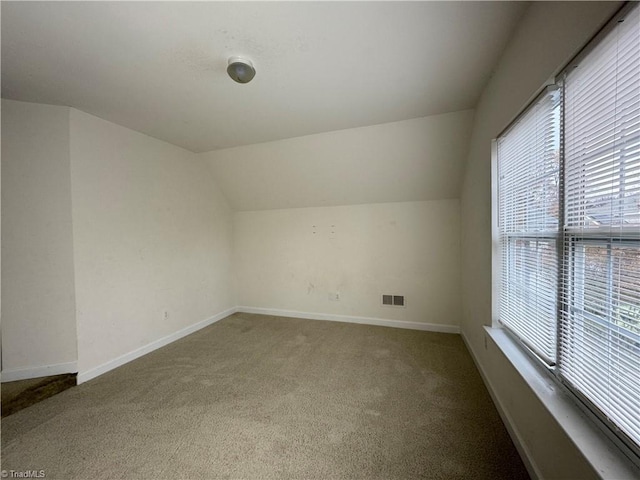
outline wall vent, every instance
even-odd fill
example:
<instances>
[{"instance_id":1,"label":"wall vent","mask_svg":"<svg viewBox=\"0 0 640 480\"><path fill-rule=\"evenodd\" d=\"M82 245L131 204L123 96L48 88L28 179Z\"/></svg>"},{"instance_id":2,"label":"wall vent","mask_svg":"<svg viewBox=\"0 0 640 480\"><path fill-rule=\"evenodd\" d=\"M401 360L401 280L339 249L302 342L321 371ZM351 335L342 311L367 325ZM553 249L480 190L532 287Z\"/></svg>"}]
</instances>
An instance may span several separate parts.
<instances>
[{"instance_id":1,"label":"wall vent","mask_svg":"<svg viewBox=\"0 0 640 480\"><path fill-rule=\"evenodd\" d=\"M405 297L401 295L391 295L383 294L382 297L382 303L383 305L404 307L405 305Z\"/></svg>"}]
</instances>

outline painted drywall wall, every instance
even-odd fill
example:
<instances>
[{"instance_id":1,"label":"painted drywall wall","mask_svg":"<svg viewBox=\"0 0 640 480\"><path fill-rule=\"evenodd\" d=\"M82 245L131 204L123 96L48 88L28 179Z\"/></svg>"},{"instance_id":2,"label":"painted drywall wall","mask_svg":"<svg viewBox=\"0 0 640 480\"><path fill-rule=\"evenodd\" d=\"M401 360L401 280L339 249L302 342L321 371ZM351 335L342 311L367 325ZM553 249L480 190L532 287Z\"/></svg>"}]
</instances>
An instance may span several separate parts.
<instances>
[{"instance_id":1,"label":"painted drywall wall","mask_svg":"<svg viewBox=\"0 0 640 480\"><path fill-rule=\"evenodd\" d=\"M238 305L248 307L375 318L440 325L457 326L460 320L459 219L459 200L430 201L242 212L234 213L234 262ZM382 306L381 294L405 295L406 308Z\"/></svg>"},{"instance_id":2,"label":"painted drywall wall","mask_svg":"<svg viewBox=\"0 0 640 480\"><path fill-rule=\"evenodd\" d=\"M1 251L0 253L0 379L1 381L2 363L2 302L2 298L1 291L2 293L1 276L2 267L1 264ZM1 193L2 189L1 188L1 176L2 178L1 171L2 173L1 162L2 157L1 150L1 130L2 114L1 116L2 109L0 103L0 246L1 244L1 234L2 230L1 225L1 208L2 204L1 197L2 199Z\"/></svg>"},{"instance_id":3,"label":"painted drywall wall","mask_svg":"<svg viewBox=\"0 0 640 480\"><path fill-rule=\"evenodd\" d=\"M491 324L491 141L519 112L552 75L556 73L591 37L618 7L617 3L595 2L534 2L528 10L508 46L481 98L476 112L461 197L462 231L462 262L464 305L462 331L496 395L519 434L537 472L543 478L597 478L598 474L590 466L506 359L500 350L492 347L491 340L486 343L483 325Z\"/></svg>"},{"instance_id":4,"label":"painted drywall wall","mask_svg":"<svg viewBox=\"0 0 640 480\"><path fill-rule=\"evenodd\" d=\"M71 110L70 121L74 251L78 332L78 361L81 375L234 306L230 277L231 265L232 218L224 197L218 192L208 166L191 152L76 110Z\"/></svg>"},{"instance_id":5,"label":"painted drywall wall","mask_svg":"<svg viewBox=\"0 0 640 480\"><path fill-rule=\"evenodd\" d=\"M473 116L472 110L451 113L366 127L349 129L247 146L209 152L200 155L210 164L232 208L241 211L433 200L459 198L462 170L466 158Z\"/></svg>"},{"instance_id":6,"label":"painted drywall wall","mask_svg":"<svg viewBox=\"0 0 640 480\"><path fill-rule=\"evenodd\" d=\"M69 149L69 108L2 100L2 359L3 379L18 379L34 371L36 376L46 374L46 367L59 366L57 373L73 371L77 360L70 174Z\"/></svg>"}]
</instances>

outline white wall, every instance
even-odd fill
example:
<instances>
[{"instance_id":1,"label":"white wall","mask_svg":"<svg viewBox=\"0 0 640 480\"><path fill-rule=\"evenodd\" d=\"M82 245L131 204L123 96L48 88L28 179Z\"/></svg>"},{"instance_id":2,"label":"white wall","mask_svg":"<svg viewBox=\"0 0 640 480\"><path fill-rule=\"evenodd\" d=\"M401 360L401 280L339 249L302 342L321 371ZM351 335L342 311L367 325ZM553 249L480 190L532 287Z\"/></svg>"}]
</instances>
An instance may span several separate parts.
<instances>
[{"instance_id":1,"label":"white wall","mask_svg":"<svg viewBox=\"0 0 640 480\"><path fill-rule=\"evenodd\" d=\"M230 277L232 221L230 211L223 196L218 192L208 166L191 152L73 109L70 118L74 248L78 334L78 358L80 372L87 372L128 353L234 306Z\"/></svg>"},{"instance_id":2,"label":"white wall","mask_svg":"<svg viewBox=\"0 0 640 480\"><path fill-rule=\"evenodd\" d=\"M2 100L2 367L4 380L48 374L45 367L58 366L56 370L48 373L60 373L74 371L77 358L76 336L69 144L69 108Z\"/></svg>"},{"instance_id":3,"label":"white wall","mask_svg":"<svg viewBox=\"0 0 640 480\"><path fill-rule=\"evenodd\" d=\"M468 161L464 177L461 201L462 223L462 261L464 304L462 331L501 404L512 421L539 473L545 478L594 478L598 476L501 352L490 340L485 344L483 325L491 325L491 141L519 112L552 75L578 51L618 7L617 3L592 2L580 3L533 2L506 50L480 100L475 117Z\"/></svg>"},{"instance_id":4,"label":"white wall","mask_svg":"<svg viewBox=\"0 0 640 480\"><path fill-rule=\"evenodd\" d=\"M439 115L366 127L349 129L247 146L215 151L201 154L210 164L232 208L241 211L395 202L435 200L459 198L463 167L467 153L474 111L467 110Z\"/></svg>"},{"instance_id":5,"label":"white wall","mask_svg":"<svg viewBox=\"0 0 640 480\"><path fill-rule=\"evenodd\" d=\"M234 213L234 262L239 306L349 316L368 317L457 327L460 321L459 218L459 200L429 201L244 212ZM381 294L406 295L406 308L381 306ZM329 300L331 293L340 293L340 301Z\"/></svg>"}]
</instances>

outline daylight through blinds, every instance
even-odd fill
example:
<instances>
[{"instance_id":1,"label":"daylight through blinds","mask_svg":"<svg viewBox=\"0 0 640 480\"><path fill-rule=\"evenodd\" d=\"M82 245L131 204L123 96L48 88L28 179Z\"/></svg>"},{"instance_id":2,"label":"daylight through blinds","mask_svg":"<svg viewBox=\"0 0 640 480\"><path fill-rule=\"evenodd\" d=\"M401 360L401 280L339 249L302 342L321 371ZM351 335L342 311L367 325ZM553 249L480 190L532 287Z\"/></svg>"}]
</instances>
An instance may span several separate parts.
<instances>
[{"instance_id":1,"label":"daylight through blinds","mask_svg":"<svg viewBox=\"0 0 640 480\"><path fill-rule=\"evenodd\" d=\"M550 89L543 94L497 143L499 163L498 167L499 183L499 231L502 250L500 321L517 335L550 364L555 361L556 336L555 319L557 308L557 275L558 269L557 246L558 237L559 127L559 90Z\"/></svg>"},{"instance_id":2,"label":"daylight through blinds","mask_svg":"<svg viewBox=\"0 0 640 480\"><path fill-rule=\"evenodd\" d=\"M562 278L563 289L559 370L561 377L589 399L611 422L640 444L640 9L636 8L621 23L568 73L564 82L565 96L565 149L566 213Z\"/></svg>"},{"instance_id":3,"label":"daylight through blinds","mask_svg":"<svg viewBox=\"0 0 640 480\"><path fill-rule=\"evenodd\" d=\"M498 234L500 257L498 319L541 358L558 377L636 453L640 455L640 9L637 4L631 6L596 44L567 68L556 86L549 87L497 140L498 210Z\"/></svg>"}]
</instances>

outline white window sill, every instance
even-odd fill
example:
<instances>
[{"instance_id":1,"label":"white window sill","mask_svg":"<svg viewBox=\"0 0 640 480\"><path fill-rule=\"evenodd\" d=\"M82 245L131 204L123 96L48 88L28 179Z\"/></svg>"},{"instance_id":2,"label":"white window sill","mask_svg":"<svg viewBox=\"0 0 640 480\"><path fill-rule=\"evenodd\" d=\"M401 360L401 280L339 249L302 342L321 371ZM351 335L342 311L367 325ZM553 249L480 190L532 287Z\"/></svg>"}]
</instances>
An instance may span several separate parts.
<instances>
[{"instance_id":1,"label":"white window sill","mask_svg":"<svg viewBox=\"0 0 640 480\"><path fill-rule=\"evenodd\" d=\"M640 479L640 470L602 431L578 406L570 395L549 374L542 365L535 362L509 334L500 328L485 327L486 332L506 357L578 449L596 472L604 479Z\"/></svg>"}]
</instances>

